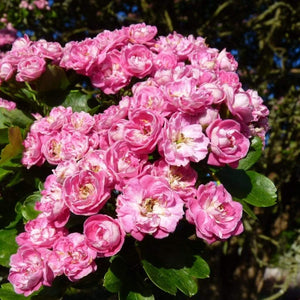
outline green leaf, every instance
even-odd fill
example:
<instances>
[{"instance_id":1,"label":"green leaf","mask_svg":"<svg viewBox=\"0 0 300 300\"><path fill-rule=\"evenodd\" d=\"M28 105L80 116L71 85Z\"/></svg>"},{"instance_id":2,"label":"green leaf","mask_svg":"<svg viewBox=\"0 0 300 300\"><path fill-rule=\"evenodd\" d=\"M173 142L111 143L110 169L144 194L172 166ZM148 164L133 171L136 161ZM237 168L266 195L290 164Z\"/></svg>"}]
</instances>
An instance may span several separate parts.
<instances>
[{"instance_id":1,"label":"green leaf","mask_svg":"<svg viewBox=\"0 0 300 300\"><path fill-rule=\"evenodd\" d=\"M7 144L9 143L8 136L8 129L6 128L0 128L0 145L3 144Z\"/></svg>"},{"instance_id":2,"label":"green leaf","mask_svg":"<svg viewBox=\"0 0 300 300\"><path fill-rule=\"evenodd\" d=\"M239 199L243 199L247 197L247 195L251 192L252 188L251 182L250 179L245 170L233 169L227 166L218 171L216 174L218 178L222 183L228 192L234 197Z\"/></svg>"},{"instance_id":3,"label":"green leaf","mask_svg":"<svg viewBox=\"0 0 300 300\"><path fill-rule=\"evenodd\" d=\"M6 145L1 152L0 166L1 165L2 165L6 162L18 155L18 154L22 152L23 148L22 141L23 143L21 132L19 127L12 127L8 129L8 134L9 144Z\"/></svg>"},{"instance_id":4,"label":"green leaf","mask_svg":"<svg viewBox=\"0 0 300 300\"><path fill-rule=\"evenodd\" d=\"M141 294L137 292L129 291L122 289L122 290L119 294L119 300L153 300L155 299L153 295L146 296Z\"/></svg>"},{"instance_id":5,"label":"green leaf","mask_svg":"<svg viewBox=\"0 0 300 300\"><path fill-rule=\"evenodd\" d=\"M29 84L27 84L27 87L24 87L20 89L20 93L21 91L23 95L23 97L25 97L30 100L36 101L37 92L36 91L31 89L29 86ZM26 85L26 82L25 83Z\"/></svg>"},{"instance_id":6,"label":"green leaf","mask_svg":"<svg viewBox=\"0 0 300 300\"><path fill-rule=\"evenodd\" d=\"M243 208L244 211L252 218L256 220L257 220L257 218L254 212L253 211L245 201L235 198L232 198L236 201L240 202L242 204Z\"/></svg>"},{"instance_id":7,"label":"green leaf","mask_svg":"<svg viewBox=\"0 0 300 300\"><path fill-rule=\"evenodd\" d=\"M0 128L7 128L13 126L17 126L21 128L25 128L29 126L29 125L33 123L33 120L26 115L20 110L16 109L9 111L3 108L0 108Z\"/></svg>"},{"instance_id":8,"label":"green leaf","mask_svg":"<svg viewBox=\"0 0 300 300\"><path fill-rule=\"evenodd\" d=\"M158 241L152 240L141 244L142 246L141 250L143 268L152 282L158 287L164 291L172 295L176 295L178 289L190 298L198 292L197 278L205 278L209 277L209 267L205 261L200 256L193 253L187 242L185 243L171 239L166 239Z\"/></svg>"},{"instance_id":9,"label":"green leaf","mask_svg":"<svg viewBox=\"0 0 300 300\"><path fill-rule=\"evenodd\" d=\"M13 173L13 171L4 169L0 167L0 181L1 181L8 175Z\"/></svg>"},{"instance_id":10,"label":"green leaf","mask_svg":"<svg viewBox=\"0 0 300 300\"><path fill-rule=\"evenodd\" d=\"M13 287L10 283L6 283L6 284L1 285L0 294L0 299L3 300L22 300L31 299L29 298L15 293Z\"/></svg>"},{"instance_id":11,"label":"green leaf","mask_svg":"<svg viewBox=\"0 0 300 300\"><path fill-rule=\"evenodd\" d=\"M22 204L19 202L18 201L15 207L15 219L8 224L5 228L6 229L11 229L15 228L18 223L22 218L22 214L21 210Z\"/></svg>"},{"instance_id":12,"label":"green leaf","mask_svg":"<svg viewBox=\"0 0 300 300\"><path fill-rule=\"evenodd\" d=\"M248 203L255 206L262 207L267 207L272 206L276 204L277 196L276 192L277 192L276 188L274 184L270 179L265 176L254 171L247 171L247 175L249 176L252 186L252 188L251 192L244 200Z\"/></svg>"},{"instance_id":13,"label":"green leaf","mask_svg":"<svg viewBox=\"0 0 300 300\"><path fill-rule=\"evenodd\" d=\"M113 261L115 261L111 266L106 273L104 277L104 281L103 285L109 292L116 293L120 291L121 289L122 284L122 280L125 276L126 270L124 267L124 261L119 257L115 257Z\"/></svg>"},{"instance_id":14,"label":"green leaf","mask_svg":"<svg viewBox=\"0 0 300 300\"><path fill-rule=\"evenodd\" d=\"M17 230L15 229L11 229L7 230L3 229L1 230L0 231L0 265L7 267L9 267L10 256L15 253L16 253L18 247L16 241L15 243L15 238L17 234Z\"/></svg>"},{"instance_id":15,"label":"green leaf","mask_svg":"<svg viewBox=\"0 0 300 300\"><path fill-rule=\"evenodd\" d=\"M73 112L81 112L79 111L89 112L91 108L88 105L88 100L92 97L89 95L85 94L78 90L72 90L68 95L65 100L62 104L65 107L72 107Z\"/></svg>"},{"instance_id":16,"label":"green leaf","mask_svg":"<svg viewBox=\"0 0 300 300\"><path fill-rule=\"evenodd\" d=\"M238 200L242 200L252 205L260 207L266 207L274 205L276 202L277 197L276 194L276 188L271 180L263 175L253 171L248 171L237 169L233 169L229 167L224 167L216 174L219 179L222 183L226 189L232 196L233 198L237 198Z\"/></svg>"},{"instance_id":17,"label":"green leaf","mask_svg":"<svg viewBox=\"0 0 300 300\"><path fill-rule=\"evenodd\" d=\"M46 93L50 91L57 90L64 90L68 87L70 83L64 69L58 66L52 64L48 64L47 67L46 71L36 80L37 84L37 88L38 92Z\"/></svg>"},{"instance_id":18,"label":"green leaf","mask_svg":"<svg viewBox=\"0 0 300 300\"><path fill-rule=\"evenodd\" d=\"M154 300L154 297L148 285L136 270L132 271L132 266L128 264L128 263L122 256L118 255L118 256L112 258L110 267L106 273L104 277L104 281L103 286L109 291L113 293L119 293L119 300L143 300L141 299L150 300Z\"/></svg>"},{"instance_id":19,"label":"green leaf","mask_svg":"<svg viewBox=\"0 0 300 300\"><path fill-rule=\"evenodd\" d=\"M250 150L245 158L239 161L238 169L242 169L247 170L255 164L259 159L262 153L263 145L261 139L258 137L254 137L251 142Z\"/></svg>"},{"instance_id":20,"label":"green leaf","mask_svg":"<svg viewBox=\"0 0 300 300\"><path fill-rule=\"evenodd\" d=\"M144 259L142 262L145 271L152 282L161 289L166 292L172 295L176 295L177 291L177 279L176 277L174 281L174 274L172 274L172 269L170 270L153 266L151 263Z\"/></svg>"},{"instance_id":21,"label":"green leaf","mask_svg":"<svg viewBox=\"0 0 300 300\"><path fill-rule=\"evenodd\" d=\"M26 297L24 295L20 294L16 294L12 285L13 284L7 283L3 284L2 283L0 290L0 299L3 300L28 300L32 299L32 297L38 294L38 291L31 294L30 296Z\"/></svg>"},{"instance_id":22,"label":"green leaf","mask_svg":"<svg viewBox=\"0 0 300 300\"><path fill-rule=\"evenodd\" d=\"M21 208L21 212L24 219L28 221L29 220L35 219L39 214L40 212L36 210L35 209L35 203L41 199L41 195L39 191L35 192L26 198Z\"/></svg>"},{"instance_id":23,"label":"green leaf","mask_svg":"<svg viewBox=\"0 0 300 300\"><path fill-rule=\"evenodd\" d=\"M22 153L21 152L14 157L6 160L1 163L0 170L0 181L5 180L5 183L1 182L2 187L6 186L7 187L11 187L15 185L24 180L23 171L23 166L21 162Z\"/></svg>"}]
</instances>

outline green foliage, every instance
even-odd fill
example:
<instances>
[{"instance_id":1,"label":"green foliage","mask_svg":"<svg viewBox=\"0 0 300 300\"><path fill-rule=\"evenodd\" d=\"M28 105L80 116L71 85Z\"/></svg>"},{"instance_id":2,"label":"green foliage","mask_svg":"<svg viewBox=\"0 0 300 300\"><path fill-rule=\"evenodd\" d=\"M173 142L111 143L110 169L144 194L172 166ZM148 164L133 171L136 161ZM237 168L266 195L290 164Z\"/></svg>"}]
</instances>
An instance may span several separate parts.
<instances>
[{"instance_id":1,"label":"green foliage","mask_svg":"<svg viewBox=\"0 0 300 300\"><path fill-rule=\"evenodd\" d=\"M170 239L165 239L159 243L155 241L151 240L142 244L141 252L143 268L152 282L161 289L170 294L176 295L178 289L179 291L190 297L195 295L198 291L197 278L208 278L210 272L208 264L198 255L194 253L190 247L189 248L187 242L185 243L181 240L174 240Z\"/></svg>"},{"instance_id":2,"label":"green foliage","mask_svg":"<svg viewBox=\"0 0 300 300\"><path fill-rule=\"evenodd\" d=\"M7 267L9 267L10 256L15 253L16 253L18 247L15 241L15 238L17 234L17 230L15 229L4 229L0 230L0 265Z\"/></svg>"},{"instance_id":3,"label":"green foliage","mask_svg":"<svg viewBox=\"0 0 300 300\"><path fill-rule=\"evenodd\" d=\"M161 240L157 240L147 236L143 241L136 243L134 247L126 251L122 250L119 254L111 259L111 263L104 277L103 286L109 291L113 293L118 293L120 299L154 299L162 297L162 290L172 295L177 295L178 290L190 298L198 293L198 279L208 278L210 273L209 265L200 256L197 249L192 241L183 242L180 238L174 236Z\"/></svg>"},{"instance_id":4,"label":"green foliage","mask_svg":"<svg viewBox=\"0 0 300 300\"><path fill-rule=\"evenodd\" d=\"M37 191L27 197L20 208L20 211L22 215L24 220L27 221L34 219L39 215L39 212L34 209L35 205L36 202L40 200L41 196L40 192L38 191Z\"/></svg>"},{"instance_id":5,"label":"green foliage","mask_svg":"<svg viewBox=\"0 0 300 300\"><path fill-rule=\"evenodd\" d=\"M246 157L243 159L239 161L238 169L248 170L250 168L259 160L262 154L263 146L261 139L258 137L254 137L251 142L251 145L248 153Z\"/></svg>"},{"instance_id":6,"label":"green foliage","mask_svg":"<svg viewBox=\"0 0 300 300\"><path fill-rule=\"evenodd\" d=\"M259 207L266 207L274 205L276 202L277 197L276 192L277 190L272 181L266 177L254 171L247 171L229 168L230 167L225 167L218 172L217 175L220 180L233 197L238 200L242 200L252 205Z\"/></svg>"},{"instance_id":7,"label":"green foliage","mask_svg":"<svg viewBox=\"0 0 300 300\"><path fill-rule=\"evenodd\" d=\"M12 176L8 185L11 186L19 181L20 171L20 165L21 167L20 159L23 148L22 144L23 140L20 127L10 127L6 129L7 131L7 136L8 142L1 151L0 162L0 181L7 177L8 175L12 175Z\"/></svg>"},{"instance_id":8,"label":"green foliage","mask_svg":"<svg viewBox=\"0 0 300 300\"><path fill-rule=\"evenodd\" d=\"M33 121L33 120L23 113L22 110L16 109L9 111L3 108L0 108L0 129L2 130L13 126L17 126L24 129L28 127Z\"/></svg>"},{"instance_id":9,"label":"green foliage","mask_svg":"<svg viewBox=\"0 0 300 300\"><path fill-rule=\"evenodd\" d=\"M12 127L8 128L8 139L9 143L2 149L1 153L0 166L2 166L22 152L23 148L22 141L23 141L20 129L19 127Z\"/></svg>"},{"instance_id":10,"label":"green foliage","mask_svg":"<svg viewBox=\"0 0 300 300\"><path fill-rule=\"evenodd\" d=\"M88 102L92 95L86 94L78 90L72 90L67 96L63 102L62 105L65 107L72 107L72 110L78 112L82 111L89 112L91 111L91 107L89 107Z\"/></svg>"},{"instance_id":11,"label":"green foliage","mask_svg":"<svg viewBox=\"0 0 300 300\"><path fill-rule=\"evenodd\" d=\"M0 290L0 299L3 300L29 300L34 298L38 293L39 292L35 292L31 295L27 297L23 296L24 295L16 294L14 291L13 286L9 283L4 283L6 284L2 284Z\"/></svg>"},{"instance_id":12,"label":"green foliage","mask_svg":"<svg viewBox=\"0 0 300 300\"><path fill-rule=\"evenodd\" d=\"M132 267L130 264L130 261L125 260L122 256L117 256L112 259L111 264L109 268L104 277L104 281L103 286L109 291L113 293L118 293L120 300L141 299L145 299L150 300L155 299L148 285L137 271L133 272Z\"/></svg>"}]
</instances>

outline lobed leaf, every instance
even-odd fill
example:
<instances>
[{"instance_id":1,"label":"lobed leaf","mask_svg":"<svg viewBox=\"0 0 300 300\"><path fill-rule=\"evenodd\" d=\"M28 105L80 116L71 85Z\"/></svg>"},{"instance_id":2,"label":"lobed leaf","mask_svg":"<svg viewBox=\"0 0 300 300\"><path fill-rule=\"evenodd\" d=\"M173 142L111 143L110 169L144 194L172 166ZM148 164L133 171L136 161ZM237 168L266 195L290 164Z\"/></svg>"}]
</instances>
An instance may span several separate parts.
<instances>
[{"instance_id":1,"label":"lobed leaf","mask_svg":"<svg viewBox=\"0 0 300 300\"><path fill-rule=\"evenodd\" d=\"M106 273L104 277L104 281L103 286L110 292L114 293L118 293L120 300L143 300L141 299L150 300L154 300L154 297L148 285L144 280L139 274L138 272L132 271L132 266L129 266L128 264L122 256L118 255L112 259L110 267Z\"/></svg>"},{"instance_id":2,"label":"lobed leaf","mask_svg":"<svg viewBox=\"0 0 300 300\"><path fill-rule=\"evenodd\" d=\"M88 106L88 100L89 100L91 96L83 93L78 90L72 90L67 96L65 100L62 104L65 107L72 107L73 112L78 112L83 111L88 112L92 109Z\"/></svg>"},{"instance_id":3,"label":"lobed leaf","mask_svg":"<svg viewBox=\"0 0 300 300\"><path fill-rule=\"evenodd\" d=\"M151 243L147 242L142 246L142 264L145 271L152 282L158 287L164 291L172 295L176 295L177 291L179 290L190 298L198 292L197 278L208 278L210 272L208 264L198 255L197 255L188 247L187 243L182 243L182 241L176 241L172 239L165 239L158 242L152 240Z\"/></svg>"},{"instance_id":4,"label":"lobed leaf","mask_svg":"<svg viewBox=\"0 0 300 300\"><path fill-rule=\"evenodd\" d=\"M32 124L33 120L26 115L20 110L19 109L15 109L10 111L6 109L2 108L0 108L0 128L7 128L13 126L17 126L21 128L26 128L30 125Z\"/></svg>"}]
</instances>

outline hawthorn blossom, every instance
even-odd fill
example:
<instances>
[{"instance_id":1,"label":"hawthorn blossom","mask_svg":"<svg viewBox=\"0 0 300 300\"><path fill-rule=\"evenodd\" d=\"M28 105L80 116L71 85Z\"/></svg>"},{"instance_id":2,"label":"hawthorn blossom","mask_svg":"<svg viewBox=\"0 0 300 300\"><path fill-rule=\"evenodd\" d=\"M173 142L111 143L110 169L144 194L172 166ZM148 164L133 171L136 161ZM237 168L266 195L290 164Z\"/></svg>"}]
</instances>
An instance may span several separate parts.
<instances>
[{"instance_id":1,"label":"hawthorn blossom","mask_svg":"<svg viewBox=\"0 0 300 300\"><path fill-rule=\"evenodd\" d=\"M183 35L176 33L178 32L175 32L165 37L161 35L155 44L155 50L160 50L158 51L166 50L170 50L179 57L179 59L183 61L183 60L187 59L188 55L194 50L196 45L198 46L196 42L195 44L195 39L191 34L187 37L181 36Z\"/></svg>"},{"instance_id":2,"label":"hawthorn blossom","mask_svg":"<svg viewBox=\"0 0 300 300\"><path fill-rule=\"evenodd\" d=\"M142 23L138 24L132 24L127 28L127 32L130 44L131 43L146 44L150 44L148 43L153 40L153 39L157 33L157 28L154 26L146 25L145 23Z\"/></svg>"},{"instance_id":3,"label":"hawthorn blossom","mask_svg":"<svg viewBox=\"0 0 300 300\"><path fill-rule=\"evenodd\" d=\"M146 82L140 83L135 84L132 89L133 91L133 95L130 99L130 105L128 115L130 116L132 111L136 109L141 108L153 110L158 112L162 116L166 116L170 114L169 108L170 104L166 100L166 98L163 92L158 85L154 82L147 80Z\"/></svg>"},{"instance_id":4,"label":"hawthorn blossom","mask_svg":"<svg viewBox=\"0 0 300 300\"><path fill-rule=\"evenodd\" d=\"M213 182L209 182L208 184L199 186L195 198L190 198L187 202L186 207L187 205L186 217L188 221L196 226L196 233L198 237L203 239L209 243L212 243L218 240L223 240L227 239L231 236L240 234L243 230L243 225L241 221L243 209L241 204L239 202L233 201L231 195L226 190L222 184L217 185Z\"/></svg>"},{"instance_id":5,"label":"hawthorn blossom","mask_svg":"<svg viewBox=\"0 0 300 300\"><path fill-rule=\"evenodd\" d=\"M27 297L35 291L39 290L42 285L49 286L51 285L54 278L54 275L51 269L49 268L47 259L50 253L48 249L41 247L34 247L31 245L23 245L18 249L17 253L12 255L10 259L10 269L8 279L12 284L16 293L19 294L23 294Z\"/></svg>"},{"instance_id":6,"label":"hawthorn blossom","mask_svg":"<svg viewBox=\"0 0 300 300\"><path fill-rule=\"evenodd\" d=\"M75 160L79 160L80 159L88 152L89 148L89 136L86 134L80 132L80 131L71 132L65 131L67 132L63 131L61 133L62 140L60 141L61 143L61 147L59 143L59 145L61 153L63 160L66 160L74 158Z\"/></svg>"},{"instance_id":7,"label":"hawthorn blossom","mask_svg":"<svg viewBox=\"0 0 300 300\"><path fill-rule=\"evenodd\" d=\"M189 164L185 166L175 166L169 165L164 159L160 159L155 161L151 170L152 175L165 178L169 183L170 186L181 198L184 202L188 198L195 193L195 187L194 187L198 177L197 173Z\"/></svg>"},{"instance_id":8,"label":"hawthorn blossom","mask_svg":"<svg viewBox=\"0 0 300 300\"><path fill-rule=\"evenodd\" d=\"M0 61L0 84L2 80L3 81L8 81L13 75L16 70L16 66L12 63L3 59L1 60Z\"/></svg>"},{"instance_id":9,"label":"hawthorn blossom","mask_svg":"<svg viewBox=\"0 0 300 300\"><path fill-rule=\"evenodd\" d=\"M12 101L9 101L0 97L0 108L4 108L9 111L14 110L16 107L16 103Z\"/></svg>"},{"instance_id":10,"label":"hawthorn blossom","mask_svg":"<svg viewBox=\"0 0 300 300\"><path fill-rule=\"evenodd\" d=\"M123 48L121 52L120 63L128 74L135 77L142 78L147 75L151 73L153 65L153 54L146 46L134 44L134 45L129 44L126 48Z\"/></svg>"},{"instance_id":11,"label":"hawthorn blossom","mask_svg":"<svg viewBox=\"0 0 300 300\"><path fill-rule=\"evenodd\" d=\"M191 114L196 114L202 111L206 107L211 105L215 100L215 98L219 99L223 97L222 92L215 87L211 87L211 83L209 86L205 84L199 85L197 84L197 80L192 78L183 78L177 81L172 81L166 84L165 89L165 94L168 100L173 105L180 111Z\"/></svg>"},{"instance_id":12,"label":"hawthorn blossom","mask_svg":"<svg viewBox=\"0 0 300 300\"><path fill-rule=\"evenodd\" d=\"M250 96L253 107L252 114L253 121L256 122L261 120L265 118L269 115L269 111L267 107L263 104L263 99L258 95L257 91L256 91L249 89L246 91L249 96Z\"/></svg>"},{"instance_id":13,"label":"hawthorn blossom","mask_svg":"<svg viewBox=\"0 0 300 300\"><path fill-rule=\"evenodd\" d=\"M66 205L62 197L62 185L54 174L50 174L46 179L44 184L44 188L41 192L42 195L41 200L35 203L35 210L42 212L39 216L41 217L45 217L57 228L63 227L67 223L70 216L70 210Z\"/></svg>"},{"instance_id":14,"label":"hawthorn blossom","mask_svg":"<svg viewBox=\"0 0 300 300\"><path fill-rule=\"evenodd\" d=\"M164 120L159 114L154 111L143 109L137 109L132 112L130 116L129 122L124 125L123 133L123 137L124 141L128 143L130 149L136 153L147 154L153 152L157 144L164 121Z\"/></svg>"},{"instance_id":15,"label":"hawthorn blossom","mask_svg":"<svg viewBox=\"0 0 300 300\"><path fill-rule=\"evenodd\" d=\"M65 236L61 237L54 243L53 247L53 251L48 258L48 263L53 272L56 276L64 274L67 276L70 281L77 281L82 278L86 276L92 272L96 271L97 267L96 263L94 261L97 255L96 251L87 246L86 242L85 235L75 232Z\"/></svg>"},{"instance_id":16,"label":"hawthorn blossom","mask_svg":"<svg viewBox=\"0 0 300 300\"><path fill-rule=\"evenodd\" d=\"M79 170L88 170L96 173L103 172L105 173L106 177L106 183L107 187L113 187L114 181L114 176L111 170L110 170L105 162L105 151L101 150L95 150L88 152L82 159L78 161L77 165L76 165Z\"/></svg>"},{"instance_id":17,"label":"hawthorn blossom","mask_svg":"<svg viewBox=\"0 0 300 300\"><path fill-rule=\"evenodd\" d=\"M109 94L114 94L129 83L131 76L126 72L124 67L121 61L121 54L118 50L114 49L106 55L104 61L100 64L95 64L90 71L90 76L92 84L96 87L100 88L104 93Z\"/></svg>"},{"instance_id":18,"label":"hawthorn blossom","mask_svg":"<svg viewBox=\"0 0 300 300\"><path fill-rule=\"evenodd\" d=\"M147 154L140 155L131 150L128 144L124 141L117 141L106 151L105 156L105 161L108 167L114 175L116 180L120 183L125 180L134 177L138 176L142 171L147 159Z\"/></svg>"},{"instance_id":19,"label":"hawthorn blossom","mask_svg":"<svg viewBox=\"0 0 300 300\"><path fill-rule=\"evenodd\" d=\"M59 237L67 234L67 230L64 227L56 228L53 223L50 223L48 218L44 216L41 216L33 220L28 221L25 226L25 232L21 233L16 237L16 241L20 246L25 245L31 245L35 246L51 248L53 244Z\"/></svg>"},{"instance_id":20,"label":"hawthorn blossom","mask_svg":"<svg viewBox=\"0 0 300 300\"><path fill-rule=\"evenodd\" d=\"M63 125L63 129L69 132L79 132L86 135L90 132L94 125L95 121L93 117L89 114L85 112L81 111L82 112L75 112L70 115L70 117L69 122L67 122Z\"/></svg>"},{"instance_id":21,"label":"hawthorn blossom","mask_svg":"<svg viewBox=\"0 0 300 300\"><path fill-rule=\"evenodd\" d=\"M205 158L208 152L208 148L209 140L202 131L202 126L196 123L191 116L179 112L173 114L169 121L165 126L162 131L162 136L159 145L159 152L163 155L166 162L171 165L180 166L186 166L190 161L197 162Z\"/></svg>"},{"instance_id":22,"label":"hawthorn blossom","mask_svg":"<svg viewBox=\"0 0 300 300\"><path fill-rule=\"evenodd\" d=\"M226 51L226 49L223 49L218 55L216 58L216 64L218 67L219 68L226 71L236 71L238 64L234 57L231 53Z\"/></svg>"},{"instance_id":23,"label":"hawthorn blossom","mask_svg":"<svg viewBox=\"0 0 300 300\"><path fill-rule=\"evenodd\" d=\"M66 204L69 208L72 213L79 215L85 215L87 216L98 213L98 212L104 205L110 196L110 191L105 183L107 183L106 174L102 171L96 173L91 171L86 170L82 170L74 174L73 176L67 177L63 184L62 196Z\"/></svg>"},{"instance_id":24,"label":"hawthorn blossom","mask_svg":"<svg viewBox=\"0 0 300 300\"><path fill-rule=\"evenodd\" d=\"M46 63L44 59L38 56L32 55L31 56L25 57L20 60L17 66L17 70L16 79L18 81L31 81L36 79L41 76L41 75L46 69Z\"/></svg>"},{"instance_id":25,"label":"hawthorn blossom","mask_svg":"<svg viewBox=\"0 0 300 300\"><path fill-rule=\"evenodd\" d=\"M239 160L246 156L249 149L250 144L249 139L244 136L241 132L241 127L239 123L233 120L229 119L225 120L218 119L211 123L206 130L207 135L210 140L210 151L208 159L208 164L219 166L224 166L226 163L233 167L237 167Z\"/></svg>"},{"instance_id":26,"label":"hawthorn blossom","mask_svg":"<svg viewBox=\"0 0 300 300\"><path fill-rule=\"evenodd\" d=\"M64 135L61 134L61 132L55 132L55 130L51 136L44 136L43 141L41 148L41 151L43 155L50 164L56 165L59 163L63 162L65 158L63 150L64 139Z\"/></svg>"},{"instance_id":27,"label":"hawthorn blossom","mask_svg":"<svg viewBox=\"0 0 300 300\"><path fill-rule=\"evenodd\" d=\"M63 184L64 180L68 177L71 176L78 171L78 167L75 159L73 158L68 160L63 161L57 165L55 169L52 171L56 178L56 181L61 184Z\"/></svg>"},{"instance_id":28,"label":"hawthorn blossom","mask_svg":"<svg viewBox=\"0 0 300 300\"><path fill-rule=\"evenodd\" d=\"M107 215L98 214L89 217L84 223L84 233L86 240L88 246L96 251L99 257L109 257L114 255L119 252L123 245L125 238L125 232L120 225L118 220L111 217Z\"/></svg>"},{"instance_id":29,"label":"hawthorn blossom","mask_svg":"<svg viewBox=\"0 0 300 300\"><path fill-rule=\"evenodd\" d=\"M183 202L177 193L172 190L166 180L162 178L150 175L146 175L139 178L133 178L127 181L127 185L124 189L122 194L117 197L117 206L116 210L118 218L123 228L137 240L142 240L146 234L150 234L159 239L166 237L175 230L179 221L183 216Z\"/></svg>"},{"instance_id":30,"label":"hawthorn blossom","mask_svg":"<svg viewBox=\"0 0 300 300\"><path fill-rule=\"evenodd\" d=\"M51 59L51 60L55 61L55 62L60 60L63 53L63 51L61 45L57 42L49 42L43 39L41 39L37 41L31 46L32 48L33 53L42 57L43 58Z\"/></svg>"},{"instance_id":31,"label":"hawthorn blossom","mask_svg":"<svg viewBox=\"0 0 300 300\"><path fill-rule=\"evenodd\" d=\"M72 69L76 71L81 74L87 75L90 71L94 64L98 62L99 51L98 44L96 40L87 37L84 41L78 42L72 41L66 44L64 48L63 55L60 61L60 66L61 66L67 69ZM105 57L103 55L103 60Z\"/></svg>"},{"instance_id":32,"label":"hawthorn blossom","mask_svg":"<svg viewBox=\"0 0 300 300\"><path fill-rule=\"evenodd\" d=\"M29 132L26 138L23 142L24 149L22 159L22 164L26 166L28 169L34 165L38 166L43 164L44 163L46 159L42 152L42 143L39 135L31 131L32 132Z\"/></svg>"}]
</instances>

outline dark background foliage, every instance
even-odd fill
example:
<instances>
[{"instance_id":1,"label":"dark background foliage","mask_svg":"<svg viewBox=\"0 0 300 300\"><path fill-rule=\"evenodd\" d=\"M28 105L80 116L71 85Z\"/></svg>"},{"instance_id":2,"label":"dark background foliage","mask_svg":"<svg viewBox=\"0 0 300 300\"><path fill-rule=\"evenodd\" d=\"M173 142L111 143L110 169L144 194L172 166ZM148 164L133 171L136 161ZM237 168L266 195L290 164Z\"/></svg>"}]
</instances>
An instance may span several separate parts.
<instances>
[{"instance_id":1,"label":"dark background foliage","mask_svg":"<svg viewBox=\"0 0 300 300\"><path fill-rule=\"evenodd\" d=\"M199 281L200 291L194 299L278 299L281 289L286 294L279 299L300 299L300 285L293 281L300 272L300 244L299 240L300 220L299 198L300 168L299 158L300 146L300 38L300 2L296 0L279 1L271 0L250 1L246 0L211 1L207 0L130 0L126 1L78 0L54 0L50 10L28 10L19 8L20 0L1 0L0 5L0 13L7 13L8 19L21 34L27 33L33 39L57 40L63 44L71 40L80 40L88 36L94 36L105 29L111 30L134 23L142 22L157 26L159 35L166 35L173 31L186 35L204 36L208 44L221 50L225 48L235 56L239 63L238 71L244 88L251 88L257 90L270 110L270 129L266 142L266 149L256 169L274 181L278 190L278 204L274 207L255 210L258 220L245 219L245 233L240 237L232 239L224 244L216 244L206 248L206 258L211 268L211 278ZM269 270L277 272L275 277L267 277ZM85 299L95 299L89 293Z\"/></svg>"}]
</instances>

